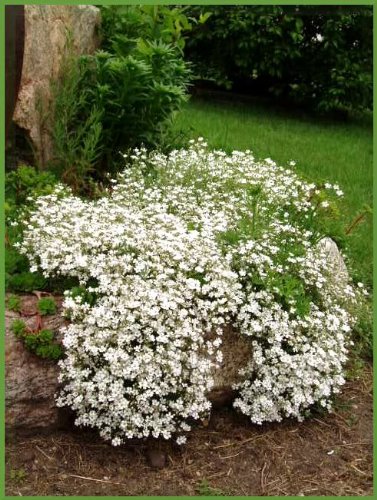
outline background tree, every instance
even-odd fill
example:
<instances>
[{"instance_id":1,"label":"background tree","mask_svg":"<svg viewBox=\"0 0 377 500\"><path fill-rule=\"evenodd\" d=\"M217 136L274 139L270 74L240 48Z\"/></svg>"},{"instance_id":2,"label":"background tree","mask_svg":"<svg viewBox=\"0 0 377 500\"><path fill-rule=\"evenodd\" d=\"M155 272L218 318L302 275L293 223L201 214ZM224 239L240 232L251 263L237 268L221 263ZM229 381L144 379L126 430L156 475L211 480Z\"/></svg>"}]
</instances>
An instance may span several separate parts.
<instances>
[{"instance_id":1,"label":"background tree","mask_svg":"<svg viewBox=\"0 0 377 500\"><path fill-rule=\"evenodd\" d=\"M217 6L201 7L195 6L189 11L193 15L212 12L205 25L196 26L186 44L185 53L187 58L195 63L197 78L213 82L220 87L258 94L269 94L324 111L337 110L363 110L372 108L372 8L368 6L333 6L329 7L305 6Z\"/></svg>"}]
</instances>

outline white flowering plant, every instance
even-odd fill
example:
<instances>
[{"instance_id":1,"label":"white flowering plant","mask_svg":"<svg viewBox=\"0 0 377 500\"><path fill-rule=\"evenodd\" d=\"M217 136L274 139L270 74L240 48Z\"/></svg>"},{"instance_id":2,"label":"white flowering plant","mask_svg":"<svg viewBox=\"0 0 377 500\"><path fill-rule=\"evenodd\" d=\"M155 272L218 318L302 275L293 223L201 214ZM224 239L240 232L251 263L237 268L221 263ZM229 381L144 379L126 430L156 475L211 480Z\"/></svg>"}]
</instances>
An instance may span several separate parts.
<instances>
[{"instance_id":1,"label":"white flowering plant","mask_svg":"<svg viewBox=\"0 0 377 500\"><path fill-rule=\"evenodd\" d=\"M221 342L223 327L231 323L251 343L252 355L247 365L240 369L241 380L234 405L254 422L277 421L290 416L302 418L314 402L330 409L331 399L344 382L343 368L354 318L350 311L364 288L354 289L346 274L333 276L325 248L318 243L323 237L321 219L332 211L337 197L343 194L338 186L327 184L320 187L302 180L292 169L278 166L270 158L258 162L250 151L238 152L210 151L202 138L185 148L165 154L138 149L126 156L127 167L111 184L105 195L97 200L81 200L60 184L51 195L38 198L36 208L25 223L20 251L28 257L34 270L40 269L47 276L69 276L79 279L80 287L65 293L64 308L71 321L64 331L65 358L60 362L62 390L57 399L58 406L70 406L77 414L76 424L98 428L102 436L117 445L132 437L174 437L182 444L193 420L202 418L211 410L208 394L213 385L213 368L222 361Z\"/></svg>"}]
</instances>

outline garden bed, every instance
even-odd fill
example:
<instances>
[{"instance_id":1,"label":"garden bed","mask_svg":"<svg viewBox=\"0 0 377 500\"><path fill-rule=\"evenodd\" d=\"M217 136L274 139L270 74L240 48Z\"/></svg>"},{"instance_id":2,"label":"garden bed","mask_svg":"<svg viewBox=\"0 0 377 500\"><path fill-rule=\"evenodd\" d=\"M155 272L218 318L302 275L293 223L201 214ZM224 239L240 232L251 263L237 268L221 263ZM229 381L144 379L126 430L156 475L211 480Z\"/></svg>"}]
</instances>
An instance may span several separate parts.
<instances>
[{"instance_id":1,"label":"garden bed","mask_svg":"<svg viewBox=\"0 0 377 500\"><path fill-rule=\"evenodd\" d=\"M260 426L252 425L248 419L227 408L214 411L207 426L194 429L189 435L187 444L182 448L167 442L161 442L161 449L166 455L166 466L159 470L151 467L146 457L148 443L135 440L116 448L99 440L96 433L79 430L70 433L58 432L46 436L14 437L6 446L7 495L110 495L328 495L372 495L372 367L367 367L358 380L348 382L337 402L333 414L322 416L318 415L302 423L292 420Z\"/></svg>"}]
</instances>

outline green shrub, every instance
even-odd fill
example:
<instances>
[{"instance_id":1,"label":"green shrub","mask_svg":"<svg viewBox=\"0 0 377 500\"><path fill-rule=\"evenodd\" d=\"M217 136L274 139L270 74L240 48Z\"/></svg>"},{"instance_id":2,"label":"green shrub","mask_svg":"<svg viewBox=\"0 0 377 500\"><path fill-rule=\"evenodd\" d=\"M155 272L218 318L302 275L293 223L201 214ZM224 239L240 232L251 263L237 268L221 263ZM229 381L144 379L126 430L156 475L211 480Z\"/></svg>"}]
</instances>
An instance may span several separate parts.
<instances>
[{"instance_id":1,"label":"green shrub","mask_svg":"<svg viewBox=\"0 0 377 500\"><path fill-rule=\"evenodd\" d=\"M47 281L42 274L38 273L26 272L16 272L18 273L6 275L6 288L11 291L18 292L31 292L35 290L41 290L46 289Z\"/></svg>"},{"instance_id":2,"label":"green shrub","mask_svg":"<svg viewBox=\"0 0 377 500\"><path fill-rule=\"evenodd\" d=\"M21 226L15 221L24 219L29 210L33 207L35 199L39 196L50 194L53 190L57 182L55 175L49 171L40 172L32 166L21 165L15 170L7 172L5 178L5 195L6 199L5 208L6 234L5 245L5 285L7 290L17 292L30 292L34 290L40 290L46 287L47 281L42 274L30 272L27 258L21 255L13 245L20 240Z\"/></svg>"},{"instance_id":3,"label":"green shrub","mask_svg":"<svg viewBox=\"0 0 377 500\"><path fill-rule=\"evenodd\" d=\"M38 301L37 308L39 312L42 316L44 315L48 315L55 314L56 312L56 304L53 298L45 297L43 298L42 298Z\"/></svg>"},{"instance_id":4,"label":"green shrub","mask_svg":"<svg viewBox=\"0 0 377 500\"><path fill-rule=\"evenodd\" d=\"M93 194L93 177L102 180L104 172L117 170L117 165L124 163L121 154L130 148L143 144L155 147L171 141L166 132L173 115L187 99L187 90L190 79L189 65L184 62L182 52L182 30L192 27L180 9L173 10L166 8L120 6L103 8L103 49L91 56L73 57L69 41L67 45L66 61L59 79L52 84L54 99L53 121L54 163L64 181L78 193Z\"/></svg>"},{"instance_id":5,"label":"green shrub","mask_svg":"<svg viewBox=\"0 0 377 500\"><path fill-rule=\"evenodd\" d=\"M101 120L101 111L89 102L84 74L77 57L73 55L70 38L68 39L66 50L59 78L52 82L53 106L51 113L53 117L52 133L54 146L54 154L53 167L58 171L61 178L77 192L89 192L88 180L100 155L102 127Z\"/></svg>"},{"instance_id":6,"label":"green shrub","mask_svg":"<svg viewBox=\"0 0 377 500\"><path fill-rule=\"evenodd\" d=\"M19 253L17 249L11 246L13 244L19 239L19 230L12 232L5 249L5 284L6 290L14 292L31 292L35 290L41 290L45 289L47 285L47 281L40 272L30 272L27 258ZM11 226L10 229L14 229Z\"/></svg>"},{"instance_id":7,"label":"green shrub","mask_svg":"<svg viewBox=\"0 0 377 500\"><path fill-rule=\"evenodd\" d=\"M101 6L102 22L102 46L104 50L112 50L113 44L119 41L124 44L131 46L140 38L151 41L156 40L160 40L167 44L171 44L181 49L185 46L185 40L188 34L192 29L193 25L198 23L203 24L209 16L189 17L185 15L189 7L174 6L142 5L144 6L118 5L120 6Z\"/></svg>"},{"instance_id":8,"label":"green shrub","mask_svg":"<svg viewBox=\"0 0 377 500\"><path fill-rule=\"evenodd\" d=\"M54 339L54 333L50 330L41 330L40 332L33 334L28 334L23 337L25 347L31 352L44 359L49 359L56 360L62 357L63 352L62 347L58 344L53 343Z\"/></svg>"},{"instance_id":9,"label":"green shrub","mask_svg":"<svg viewBox=\"0 0 377 500\"><path fill-rule=\"evenodd\" d=\"M15 170L10 171L6 173L5 180L6 216L13 215L13 211L18 208L25 205L30 205L30 202L36 197L52 193L57 180L54 174L48 171L44 171L40 172L32 166L22 165Z\"/></svg>"},{"instance_id":10,"label":"green shrub","mask_svg":"<svg viewBox=\"0 0 377 500\"><path fill-rule=\"evenodd\" d=\"M62 357L63 353L62 348L59 344L53 344L49 345L41 345L36 348L35 353L38 356L44 359L57 360L58 360Z\"/></svg>"},{"instance_id":11,"label":"green shrub","mask_svg":"<svg viewBox=\"0 0 377 500\"><path fill-rule=\"evenodd\" d=\"M15 248L10 247L10 243L6 246L5 259L5 265L6 279L8 275L12 275L18 272L25 272L29 269L28 262L27 258L19 253Z\"/></svg>"},{"instance_id":12,"label":"green shrub","mask_svg":"<svg viewBox=\"0 0 377 500\"><path fill-rule=\"evenodd\" d=\"M146 42L140 39L135 48L128 54L119 46L116 54L102 52L91 58L86 58L88 71L93 70L95 75L91 91L93 98L92 105L97 103L102 111L102 123L104 132L102 137L105 153L110 158L117 154L120 160L119 152L131 147L137 146L143 143L147 145L157 145L161 134L175 111L186 101L186 93L189 71L177 49L162 42Z\"/></svg>"},{"instance_id":13,"label":"green shrub","mask_svg":"<svg viewBox=\"0 0 377 500\"><path fill-rule=\"evenodd\" d=\"M328 7L306 6L211 6L196 6L191 8L190 13L211 12L211 16L205 25L195 28L186 44L185 52L188 59L195 63L198 78L210 80L221 86L256 93L269 93L280 98L288 98L305 105L314 107L322 111L339 110L346 111L372 109L372 8L368 6L334 6Z\"/></svg>"}]
</instances>

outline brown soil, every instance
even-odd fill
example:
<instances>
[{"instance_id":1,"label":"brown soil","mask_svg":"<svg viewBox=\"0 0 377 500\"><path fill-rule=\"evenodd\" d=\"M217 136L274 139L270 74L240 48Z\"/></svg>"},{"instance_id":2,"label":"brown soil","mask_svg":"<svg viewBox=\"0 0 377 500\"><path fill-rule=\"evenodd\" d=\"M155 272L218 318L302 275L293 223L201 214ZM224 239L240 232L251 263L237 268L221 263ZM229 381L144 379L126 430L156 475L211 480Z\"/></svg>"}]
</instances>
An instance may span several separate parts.
<instances>
[{"instance_id":1,"label":"brown soil","mask_svg":"<svg viewBox=\"0 0 377 500\"><path fill-rule=\"evenodd\" d=\"M355 496L372 495L372 369L368 366L359 379L348 383L336 404L334 414L318 415L302 423L291 420L281 423L257 426L228 408L214 411L208 424L194 430L189 434L187 444L182 447L166 442L157 444L164 468L151 467L148 457L152 446L149 442L132 441L116 449L102 442L94 432L78 430L41 436L23 437L19 435L8 440L6 448L6 494L10 496L41 495L61 496L194 495L242 495L249 496L298 495Z\"/></svg>"}]
</instances>

